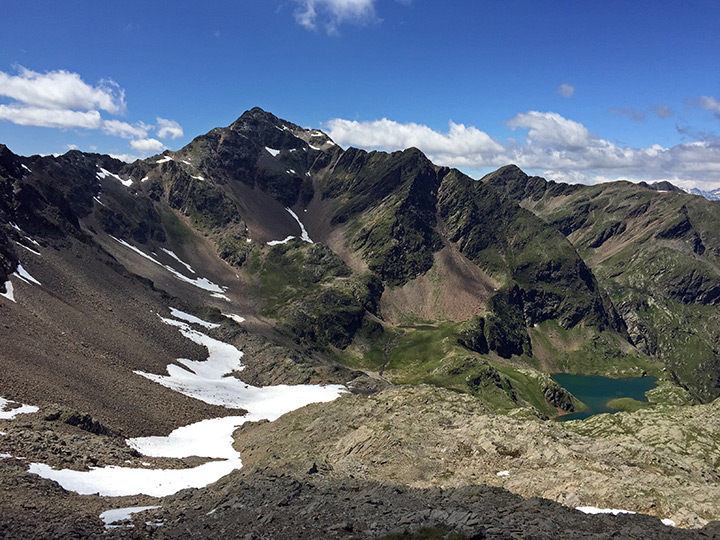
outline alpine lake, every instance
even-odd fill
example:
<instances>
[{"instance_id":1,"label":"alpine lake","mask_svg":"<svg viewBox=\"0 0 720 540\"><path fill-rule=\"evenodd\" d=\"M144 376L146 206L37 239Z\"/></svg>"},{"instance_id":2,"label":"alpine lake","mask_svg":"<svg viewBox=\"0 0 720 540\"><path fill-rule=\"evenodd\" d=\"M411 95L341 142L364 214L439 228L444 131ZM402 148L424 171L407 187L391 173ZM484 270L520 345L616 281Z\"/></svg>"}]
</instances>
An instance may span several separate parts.
<instances>
[{"instance_id":1,"label":"alpine lake","mask_svg":"<svg viewBox=\"0 0 720 540\"><path fill-rule=\"evenodd\" d=\"M656 386L658 378L650 376L617 379L601 376L592 376L562 373L552 375L552 379L570 392L587 406L583 411L559 416L555 420L560 421L581 420L597 414L619 412L608 405L611 401L622 398L630 398L642 402L648 401L645 393Z\"/></svg>"}]
</instances>

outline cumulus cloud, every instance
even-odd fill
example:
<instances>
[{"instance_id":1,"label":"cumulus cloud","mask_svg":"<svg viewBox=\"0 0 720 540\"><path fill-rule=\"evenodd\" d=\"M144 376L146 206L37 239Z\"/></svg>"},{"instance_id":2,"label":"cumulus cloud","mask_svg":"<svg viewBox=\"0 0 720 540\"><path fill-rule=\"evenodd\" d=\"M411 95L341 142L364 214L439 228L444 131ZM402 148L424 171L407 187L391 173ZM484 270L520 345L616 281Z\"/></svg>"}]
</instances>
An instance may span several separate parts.
<instances>
[{"instance_id":1,"label":"cumulus cloud","mask_svg":"<svg viewBox=\"0 0 720 540\"><path fill-rule=\"evenodd\" d=\"M561 181L592 183L618 177L637 180L669 180L685 186L712 187L720 184L720 139L714 138L665 147L658 145L640 148L619 145L592 133L583 125L553 112L528 111L517 115L507 122L509 127L518 132L527 132L524 140L509 139L502 143L477 128L450 122L448 132L439 132L420 124L395 122L387 119L368 122L333 119L327 123L328 133L338 144L390 151L416 146L437 164L457 167L473 171L514 163L527 171Z\"/></svg>"},{"instance_id":2,"label":"cumulus cloud","mask_svg":"<svg viewBox=\"0 0 720 540\"><path fill-rule=\"evenodd\" d=\"M148 127L144 123L140 123L133 125L122 121L112 120L103 120L102 127L103 132L109 135L117 136L128 139L139 138L143 138L147 136Z\"/></svg>"},{"instance_id":3,"label":"cumulus cloud","mask_svg":"<svg viewBox=\"0 0 720 540\"><path fill-rule=\"evenodd\" d=\"M568 98L573 97L575 92L575 88L573 85L562 83L556 90L557 93L564 97Z\"/></svg>"},{"instance_id":4,"label":"cumulus cloud","mask_svg":"<svg viewBox=\"0 0 720 540\"><path fill-rule=\"evenodd\" d=\"M338 119L330 120L327 125L330 137L339 144L349 144L366 148L390 151L412 147L419 148L438 164L470 165L479 161L491 160L504 152L504 147L486 133L475 128L450 122L447 133L439 133L426 126L413 123L403 124L385 118L371 122L361 122Z\"/></svg>"},{"instance_id":5,"label":"cumulus cloud","mask_svg":"<svg viewBox=\"0 0 720 540\"><path fill-rule=\"evenodd\" d=\"M45 73L38 73L20 66L18 75L10 75L0 71L0 96L8 97L26 105L43 109L52 109L56 110L69 109L90 110L99 109L114 114L123 113L126 108L124 92L113 80L102 80L96 87L86 84L77 73L72 73L62 70L52 71Z\"/></svg>"},{"instance_id":6,"label":"cumulus cloud","mask_svg":"<svg viewBox=\"0 0 720 540\"><path fill-rule=\"evenodd\" d=\"M157 125L157 132L159 137L163 139L174 139L183 137L183 130L179 123L175 121L156 117Z\"/></svg>"},{"instance_id":7,"label":"cumulus cloud","mask_svg":"<svg viewBox=\"0 0 720 540\"><path fill-rule=\"evenodd\" d=\"M34 126L54 128L74 128L99 129L102 125L102 119L99 111L81 111L57 109L50 109L12 104L10 105L0 105L0 120L8 121L23 126Z\"/></svg>"},{"instance_id":8,"label":"cumulus cloud","mask_svg":"<svg viewBox=\"0 0 720 540\"><path fill-rule=\"evenodd\" d=\"M159 152L163 151L166 147L162 142L156 139L152 138L146 138L144 139L134 140L130 142L130 146L137 151L143 154L159 153Z\"/></svg>"},{"instance_id":9,"label":"cumulus cloud","mask_svg":"<svg viewBox=\"0 0 720 540\"><path fill-rule=\"evenodd\" d=\"M0 71L0 98L9 98L12 102L0 105L0 121L7 121L18 125L65 129L76 129L96 130L107 135L131 140L130 145L138 151L150 152L167 148L156 139L147 138L150 131L155 131L161 139L175 139L184 136L182 127L175 121L157 117L155 126L140 122L130 123L112 118L104 118L103 113L114 115L124 114L127 109L124 90L116 83L109 79L102 80L96 85L85 83L79 74L61 70L40 73L19 66L15 75Z\"/></svg>"},{"instance_id":10,"label":"cumulus cloud","mask_svg":"<svg viewBox=\"0 0 720 540\"><path fill-rule=\"evenodd\" d=\"M309 30L316 30L319 24L323 26L329 34L336 33L340 25L347 22L358 24L363 24L376 19L375 0L296 0L299 5L295 13L295 19L300 25Z\"/></svg>"}]
</instances>

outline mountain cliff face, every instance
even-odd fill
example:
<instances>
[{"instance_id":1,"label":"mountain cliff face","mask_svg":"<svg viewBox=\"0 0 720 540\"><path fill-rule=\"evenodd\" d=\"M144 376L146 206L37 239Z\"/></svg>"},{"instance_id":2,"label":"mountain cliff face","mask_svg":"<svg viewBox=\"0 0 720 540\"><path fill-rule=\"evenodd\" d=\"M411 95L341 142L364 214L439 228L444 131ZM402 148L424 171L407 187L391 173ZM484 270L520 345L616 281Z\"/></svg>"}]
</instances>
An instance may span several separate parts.
<instances>
[{"instance_id":1,"label":"mountain cliff face","mask_svg":"<svg viewBox=\"0 0 720 540\"><path fill-rule=\"evenodd\" d=\"M209 337L239 348L254 359L241 372L244 383L255 385L342 383L362 401L369 394L402 396L418 384L453 407L462 404L462 415L510 413L519 427L583 406L547 375L558 371L619 376L650 374L662 379L653 404L709 401L720 395L720 318L720 206L685 193L618 182L599 186L564 185L529 176L511 165L476 181L459 171L434 165L417 149L389 153L339 148L322 132L301 127L254 108L227 127L214 129L181 149L129 164L104 156L73 151L61 156L20 157L0 144L0 333L4 379L0 396L52 409L42 424L70 418L123 446L121 437L164 433L204 418L221 416L220 407L185 396L136 374L169 372L168 363L204 360L207 349L169 325L166 313L181 309L202 318ZM139 457L109 449L103 459L109 464ZM33 452L26 432L13 437L18 452ZM425 397L410 402L413 415L428 405ZM328 436L314 418L313 437ZM60 447L52 446L54 463L63 464ZM343 425L343 438L358 428Z\"/></svg>"}]
</instances>

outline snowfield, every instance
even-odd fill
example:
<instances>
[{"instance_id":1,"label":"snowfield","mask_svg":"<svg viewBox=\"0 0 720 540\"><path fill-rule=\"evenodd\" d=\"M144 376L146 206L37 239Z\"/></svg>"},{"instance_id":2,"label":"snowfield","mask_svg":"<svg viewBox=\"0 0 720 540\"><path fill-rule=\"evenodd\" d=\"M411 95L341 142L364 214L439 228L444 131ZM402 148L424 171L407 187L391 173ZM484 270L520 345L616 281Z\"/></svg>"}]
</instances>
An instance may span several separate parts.
<instances>
[{"instance_id":1,"label":"snowfield","mask_svg":"<svg viewBox=\"0 0 720 540\"><path fill-rule=\"evenodd\" d=\"M209 357L205 361L177 360L180 365L172 364L167 366L168 375L158 375L139 371L135 373L195 399L233 409L245 409L247 414L208 419L176 429L167 436L154 436L128 439L127 444L144 455L154 457L181 458L195 456L217 460L189 469L156 469L110 466L83 471L65 469L59 470L42 463L31 463L29 472L57 482L67 490L82 494L99 494L105 496L125 496L143 494L160 497L173 494L182 489L205 487L242 466L240 453L232 447L232 434L237 427L248 421L273 420L286 413L311 403L332 401L348 390L342 385L284 385L261 387L249 385L231 375L244 369L241 360L243 353L233 346L215 339L191 328L188 322L202 326L213 324L173 308L171 312L174 318L161 318L165 323L178 328L185 337L207 348Z\"/></svg>"}]
</instances>

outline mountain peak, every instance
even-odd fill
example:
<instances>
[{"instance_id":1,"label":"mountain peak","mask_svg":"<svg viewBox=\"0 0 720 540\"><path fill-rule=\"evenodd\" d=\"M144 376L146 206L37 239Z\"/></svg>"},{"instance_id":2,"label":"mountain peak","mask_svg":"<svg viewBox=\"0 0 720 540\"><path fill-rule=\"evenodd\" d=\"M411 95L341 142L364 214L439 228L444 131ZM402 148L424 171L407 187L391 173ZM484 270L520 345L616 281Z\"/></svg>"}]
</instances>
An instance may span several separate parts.
<instances>
[{"instance_id":1,"label":"mountain peak","mask_svg":"<svg viewBox=\"0 0 720 540\"><path fill-rule=\"evenodd\" d=\"M505 181L506 182L528 179L528 175L515 164L510 164L500 168L495 171L488 174L481 178L481 181L485 183L493 181L496 183Z\"/></svg>"}]
</instances>

